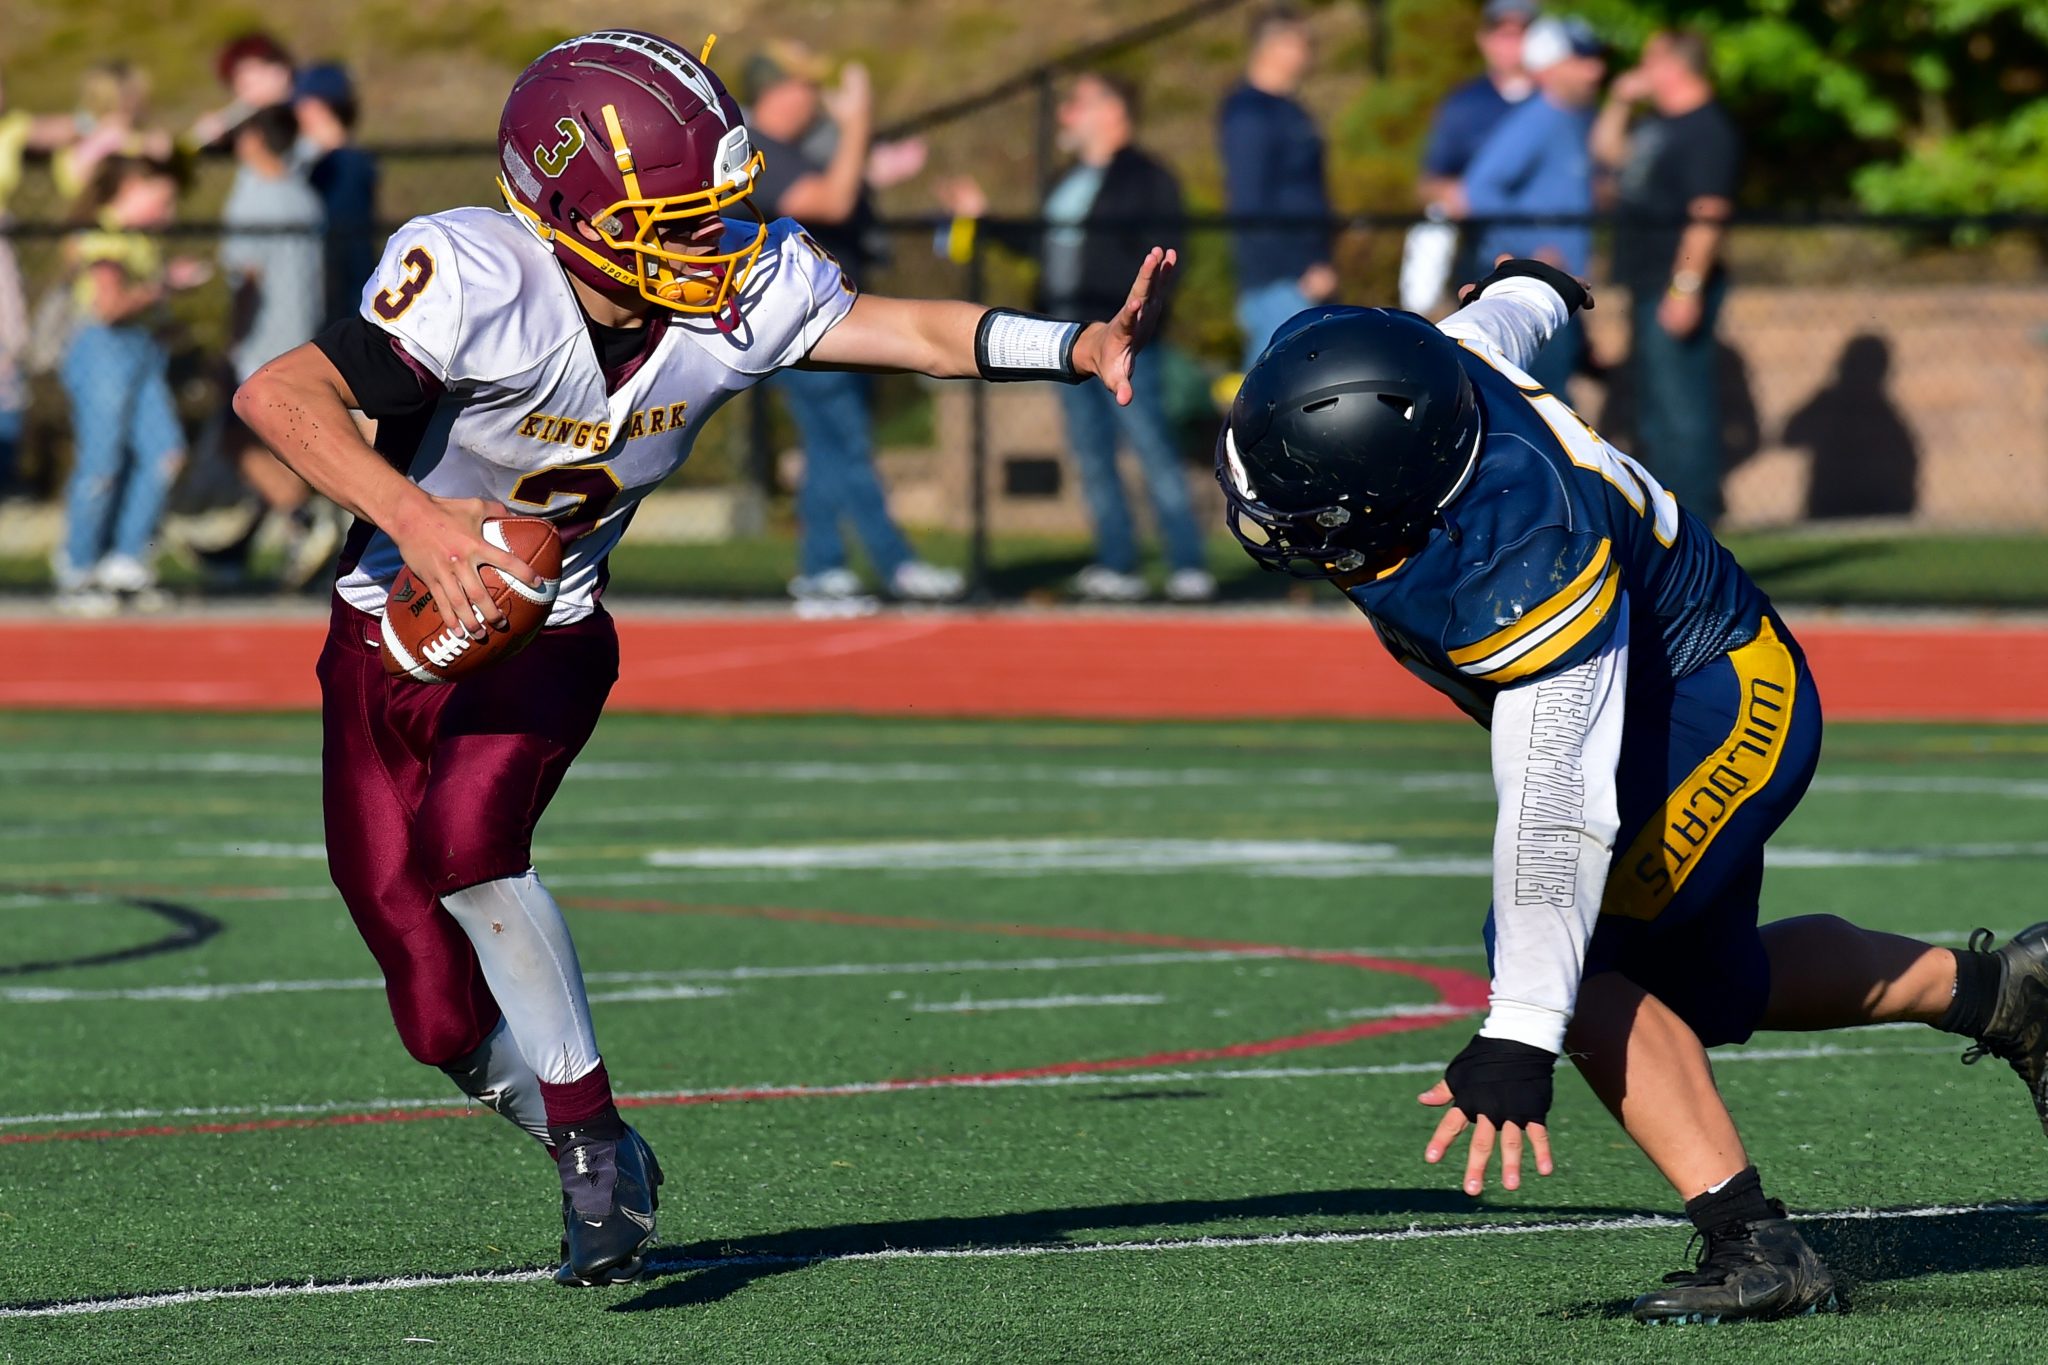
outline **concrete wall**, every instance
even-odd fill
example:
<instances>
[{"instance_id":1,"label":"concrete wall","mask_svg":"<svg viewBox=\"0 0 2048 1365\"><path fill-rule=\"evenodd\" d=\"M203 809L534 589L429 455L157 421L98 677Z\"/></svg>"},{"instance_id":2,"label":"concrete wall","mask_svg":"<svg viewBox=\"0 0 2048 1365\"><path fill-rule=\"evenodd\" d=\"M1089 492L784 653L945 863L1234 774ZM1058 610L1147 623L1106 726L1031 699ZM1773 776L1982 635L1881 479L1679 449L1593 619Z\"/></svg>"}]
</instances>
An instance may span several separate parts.
<instances>
[{"instance_id":1,"label":"concrete wall","mask_svg":"<svg viewBox=\"0 0 2048 1365\"><path fill-rule=\"evenodd\" d=\"M2048 529L2048 289L1934 286L1864 289L1759 287L1732 291L1720 330L1725 345L1723 399L1730 459L1725 492L1732 527L1879 521L1922 529ZM992 525L998 533L1085 533L1088 521L1071 468L1056 498L1005 496L1003 461L1066 457L1057 393L1036 384L988 386ZM907 521L962 528L969 504L970 386L946 385L939 400L938 452L886 458L894 500ZM1634 443L1625 367L1608 382L1576 380L1573 401L1607 437L1628 450ZM1596 357L1617 362L1627 353L1628 298L1605 290L1589 320ZM1204 467L1190 464L1190 479L1209 525L1220 498ZM1141 485L1127 455L1126 482L1143 517Z\"/></svg>"}]
</instances>

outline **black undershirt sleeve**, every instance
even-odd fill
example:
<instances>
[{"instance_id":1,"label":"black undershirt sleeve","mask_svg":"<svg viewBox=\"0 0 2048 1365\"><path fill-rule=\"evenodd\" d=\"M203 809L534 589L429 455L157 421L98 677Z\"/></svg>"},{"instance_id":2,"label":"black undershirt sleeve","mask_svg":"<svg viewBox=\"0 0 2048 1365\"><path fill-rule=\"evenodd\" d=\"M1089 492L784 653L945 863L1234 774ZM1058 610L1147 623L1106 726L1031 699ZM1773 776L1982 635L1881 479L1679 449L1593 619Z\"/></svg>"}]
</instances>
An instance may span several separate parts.
<instances>
[{"instance_id":1,"label":"black undershirt sleeve","mask_svg":"<svg viewBox=\"0 0 2048 1365\"><path fill-rule=\"evenodd\" d=\"M372 419L383 420L416 414L431 406L440 397L398 352L392 335L358 314L337 321L314 337L313 344L326 356L347 383L360 411Z\"/></svg>"}]
</instances>

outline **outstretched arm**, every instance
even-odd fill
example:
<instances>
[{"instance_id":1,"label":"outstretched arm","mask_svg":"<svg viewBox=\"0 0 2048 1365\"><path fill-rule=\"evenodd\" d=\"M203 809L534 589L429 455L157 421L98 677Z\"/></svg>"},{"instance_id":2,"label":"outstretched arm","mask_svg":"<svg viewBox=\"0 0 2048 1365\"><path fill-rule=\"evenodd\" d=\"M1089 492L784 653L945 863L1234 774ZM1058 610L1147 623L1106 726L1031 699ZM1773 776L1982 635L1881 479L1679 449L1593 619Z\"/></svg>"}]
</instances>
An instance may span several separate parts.
<instances>
[{"instance_id":1,"label":"outstretched arm","mask_svg":"<svg viewBox=\"0 0 2048 1365\"><path fill-rule=\"evenodd\" d=\"M1489 277L1460 291L1463 307L1439 323L1439 329L1453 338L1475 342L1495 350L1516 368L1526 369L1539 351L1576 311L1593 308L1591 287L1546 262L1502 257Z\"/></svg>"},{"instance_id":2,"label":"outstretched arm","mask_svg":"<svg viewBox=\"0 0 2048 1365\"><path fill-rule=\"evenodd\" d=\"M1540 1173L1551 1172L1546 1125L1553 1069L1578 997L1586 953L1598 918L1619 824L1616 780L1628 666L1627 598L1614 596L1612 633L1598 653L1570 668L1503 690L1495 700L1492 719L1493 768L1498 799L1491 924L1494 968L1488 1014L1475 1038L1420 1101L1447 1110L1425 1149L1425 1160L1440 1162L1460 1131L1473 1129L1462 1185L1467 1195L1479 1195L1496 1138L1501 1144L1503 1186L1519 1186L1523 1140L1531 1142ZM1561 614L1564 635L1601 600L1597 594L1589 608ZM1500 650L1503 656L1546 634L1541 626Z\"/></svg>"},{"instance_id":3,"label":"outstretched arm","mask_svg":"<svg viewBox=\"0 0 2048 1365\"><path fill-rule=\"evenodd\" d=\"M993 311L979 304L864 296L855 301L845 317L820 339L802 362L804 368L915 372L945 379L989 375L982 339L984 318ZM1083 326L1072 339L1070 361L1075 376L1099 380L1122 404L1131 401L1130 373L1136 356L1153 337L1177 263L1177 252L1155 247L1144 258L1125 304L1112 319ZM1043 378L1063 377L1056 355L1048 357Z\"/></svg>"}]
</instances>

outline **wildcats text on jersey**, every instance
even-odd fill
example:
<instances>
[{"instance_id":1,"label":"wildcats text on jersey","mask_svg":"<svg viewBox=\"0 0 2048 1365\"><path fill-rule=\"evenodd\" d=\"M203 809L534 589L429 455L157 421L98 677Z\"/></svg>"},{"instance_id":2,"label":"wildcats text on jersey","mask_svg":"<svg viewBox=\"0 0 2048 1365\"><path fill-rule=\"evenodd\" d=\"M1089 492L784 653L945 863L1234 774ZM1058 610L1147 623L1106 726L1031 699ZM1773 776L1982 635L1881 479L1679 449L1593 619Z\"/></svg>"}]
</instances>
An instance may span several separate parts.
<instances>
[{"instance_id":1,"label":"wildcats text on jersey","mask_svg":"<svg viewBox=\"0 0 2048 1365\"><path fill-rule=\"evenodd\" d=\"M518 434L545 444L565 445L602 454L614 445L614 423L608 420L591 421L533 412L518 424ZM632 411L618 434L619 443L645 436L683 430L687 423L688 401L678 401L665 405L656 405Z\"/></svg>"},{"instance_id":2,"label":"wildcats text on jersey","mask_svg":"<svg viewBox=\"0 0 2048 1365\"><path fill-rule=\"evenodd\" d=\"M1721 748L1704 759L1666 798L1662 807L1616 858L1601 913L1653 921L1671 901L1730 816L1754 794L1768 785L1777 768L1791 726L1798 664L1767 619L1761 622L1756 639L1728 653L1740 687L1736 726Z\"/></svg>"}]
</instances>

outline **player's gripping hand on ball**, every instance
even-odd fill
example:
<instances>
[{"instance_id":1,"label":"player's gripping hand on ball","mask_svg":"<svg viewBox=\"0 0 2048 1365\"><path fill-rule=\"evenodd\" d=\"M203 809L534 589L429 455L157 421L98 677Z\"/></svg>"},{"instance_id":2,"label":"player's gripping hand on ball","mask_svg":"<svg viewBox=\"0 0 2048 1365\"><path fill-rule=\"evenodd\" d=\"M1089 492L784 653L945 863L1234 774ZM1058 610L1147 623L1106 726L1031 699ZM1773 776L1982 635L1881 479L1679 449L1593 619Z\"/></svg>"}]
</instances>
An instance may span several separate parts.
<instances>
[{"instance_id":1,"label":"player's gripping hand on ball","mask_svg":"<svg viewBox=\"0 0 2048 1365\"><path fill-rule=\"evenodd\" d=\"M425 492L365 442L349 411L361 405L332 361L314 345L303 345L267 363L237 392L235 410L306 482L346 511L386 531L413 572L473 640L507 624L479 573L487 565L534 588L540 585L525 561L484 541L480 530L485 519L509 514L499 502L475 498L442 498Z\"/></svg>"},{"instance_id":2,"label":"player's gripping hand on ball","mask_svg":"<svg viewBox=\"0 0 2048 1365\"><path fill-rule=\"evenodd\" d=\"M483 521L513 515L502 503L480 498L446 498L424 494L384 527L406 562L437 602L445 604L444 620L460 624L472 639L481 639L487 629L506 629L508 622L480 574L486 566L533 587L539 586L533 568L520 557L490 544L482 536Z\"/></svg>"},{"instance_id":3,"label":"player's gripping hand on ball","mask_svg":"<svg viewBox=\"0 0 2048 1365\"><path fill-rule=\"evenodd\" d=\"M1503 1188L1519 1189L1525 1143L1534 1153L1537 1173L1548 1177L1554 1169L1545 1122L1551 1102L1556 1053L1512 1040L1476 1036L1446 1068L1445 1077L1418 1098L1425 1107L1448 1107L1425 1148L1425 1160L1434 1165L1442 1160L1459 1134L1472 1129L1462 1188L1467 1195L1478 1196L1483 1192L1487 1168L1498 1140Z\"/></svg>"}]
</instances>

